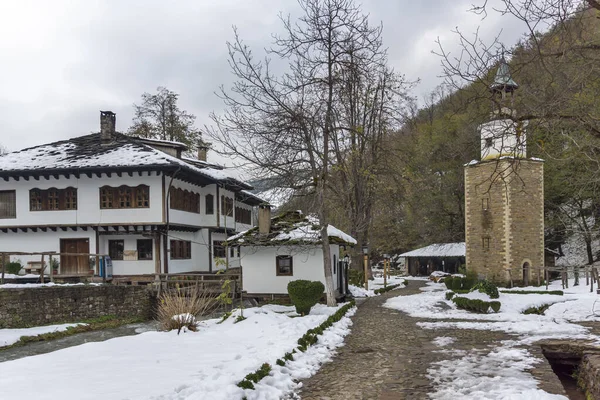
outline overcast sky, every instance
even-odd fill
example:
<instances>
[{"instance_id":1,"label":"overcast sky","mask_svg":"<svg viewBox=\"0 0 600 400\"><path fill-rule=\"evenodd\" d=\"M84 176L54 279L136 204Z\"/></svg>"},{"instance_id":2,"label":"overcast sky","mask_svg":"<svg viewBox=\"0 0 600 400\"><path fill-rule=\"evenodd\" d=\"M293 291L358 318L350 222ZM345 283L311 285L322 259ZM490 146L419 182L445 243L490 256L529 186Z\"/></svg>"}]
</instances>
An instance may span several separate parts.
<instances>
[{"instance_id":1,"label":"overcast sky","mask_svg":"<svg viewBox=\"0 0 600 400\"><path fill-rule=\"evenodd\" d=\"M258 52L270 43L272 33L280 30L279 12L295 14L299 8L295 0L192 0L188 1L142 0L137 1L65 0L3 0L0 4L0 143L10 151L99 131L99 110L111 110L117 113L117 129L125 132L131 123L133 102L139 102L142 92L154 92L158 86L164 86L180 94L180 106L197 116L198 127L209 122L208 113L221 109L221 102L214 94L220 85L231 81L226 55L226 41L232 40L232 25L237 26L243 39ZM389 47L390 65L412 80L422 80L413 93L421 99L440 83L440 59L430 52L436 48L435 40L438 36L449 50L457 50L457 39L451 31L457 27L466 32L473 32L480 23L483 37L490 38L502 30L505 43L514 44L523 32L511 18L491 15L485 20L467 11L475 0L439 0L426 2L417 0L364 0L362 4L364 12L370 13L372 24L384 23L384 43Z\"/></svg>"}]
</instances>

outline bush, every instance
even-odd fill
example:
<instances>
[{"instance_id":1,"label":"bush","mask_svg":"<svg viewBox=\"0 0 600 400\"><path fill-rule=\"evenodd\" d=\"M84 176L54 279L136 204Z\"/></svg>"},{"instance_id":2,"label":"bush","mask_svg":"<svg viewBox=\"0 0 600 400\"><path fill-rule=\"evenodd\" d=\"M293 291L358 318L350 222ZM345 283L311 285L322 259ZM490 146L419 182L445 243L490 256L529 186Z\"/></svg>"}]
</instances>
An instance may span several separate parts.
<instances>
[{"instance_id":1,"label":"bush","mask_svg":"<svg viewBox=\"0 0 600 400\"><path fill-rule=\"evenodd\" d=\"M462 278L462 289L465 290L469 290L471 289L477 284L478 280L477 274L473 271L468 271L465 278Z\"/></svg>"},{"instance_id":2,"label":"bush","mask_svg":"<svg viewBox=\"0 0 600 400\"><path fill-rule=\"evenodd\" d=\"M17 275L20 271L22 268L22 266L20 262L16 261L14 262L10 262L6 264L6 266L5 271L10 274L14 274Z\"/></svg>"},{"instance_id":3,"label":"bush","mask_svg":"<svg viewBox=\"0 0 600 400\"><path fill-rule=\"evenodd\" d=\"M463 289L462 288L462 278L460 277L454 277L452 281L452 290L454 291Z\"/></svg>"},{"instance_id":4,"label":"bush","mask_svg":"<svg viewBox=\"0 0 600 400\"><path fill-rule=\"evenodd\" d=\"M532 307L528 308L521 313L525 314L531 314L544 315L545 311L552 305L550 304L544 304L538 307Z\"/></svg>"},{"instance_id":5,"label":"bush","mask_svg":"<svg viewBox=\"0 0 600 400\"><path fill-rule=\"evenodd\" d=\"M498 313L501 307L501 303L498 301L491 301L490 304L490 306L495 313Z\"/></svg>"},{"instance_id":6,"label":"bush","mask_svg":"<svg viewBox=\"0 0 600 400\"><path fill-rule=\"evenodd\" d=\"M160 329L169 331L177 328L178 334L185 328L195 332L196 329L196 316L209 314L217 305L217 299L211 296L207 291L198 289L187 291L179 289L165 292L160 296L157 313Z\"/></svg>"},{"instance_id":7,"label":"bush","mask_svg":"<svg viewBox=\"0 0 600 400\"><path fill-rule=\"evenodd\" d=\"M354 269L349 269L349 274L348 281L350 285L361 287L364 285L364 273L365 272Z\"/></svg>"},{"instance_id":8,"label":"bush","mask_svg":"<svg viewBox=\"0 0 600 400\"><path fill-rule=\"evenodd\" d=\"M391 285L387 285L385 288L382 288L374 290L374 293L377 294L381 294L391 290L400 286L402 285L400 284L395 284Z\"/></svg>"},{"instance_id":9,"label":"bush","mask_svg":"<svg viewBox=\"0 0 600 400\"><path fill-rule=\"evenodd\" d=\"M515 290L503 290L505 291L500 291L500 293L513 294L524 294L522 295L531 294L542 294L557 295L561 296L565 294L562 290L546 291L535 291Z\"/></svg>"},{"instance_id":10,"label":"bush","mask_svg":"<svg viewBox=\"0 0 600 400\"><path fill-rule=\"evenodd\" d=\"M495 301L489 302L477 299L471 299L457 296L452 298L452 300L456 305L460 309L464 309L471 312L484 313L488 313L490 307L496 312L500 311L501 304L499 301Z\"/></svg>"},{"instance_id":11,"label":"bush","mask_svg":"<svg viewBox=\"0 0 600 400\"><path fill-rule=\"evenodd\" d=\"M445 295L446 299L447 300L451 300L452 298L455 294L454 292L450 291L448 293L447 291Z\"/></svg>"},{"instance_id":12,"label":"bush","mask_svg":"<svg viewBox=\"0 0 600 400\"><path fill-rule=\"evenodd\" d=\"M453 289L453 283L454 277L450 276L444 279L444 283L449 291Z\"/></svg>"},{"instance_id":13,"label":"bush","mask_svg":"<svg viewBox=\"0 0 600 400\"><path fill-rule=\"evenodd\" d=\"M499 298L499 294L497 286L491 282L486 280L483 280L479 282L474 286L473 286L472 290L478 290L483 293L487 294L490 298L495 299Z\"/></svg>"},{"instance_id":14,"label":"bush","mask_svg":"<svg viewBox=\"0 0 600 400\"><path fill-rule=\"evenodd\" d=\"M297 313L303 316L309 314L311 308L318 303L322 296L325 289L324 285L318 281L296 280L288 283L287 289L290 298L296 309Z\"/></svg>"}]
</instances>

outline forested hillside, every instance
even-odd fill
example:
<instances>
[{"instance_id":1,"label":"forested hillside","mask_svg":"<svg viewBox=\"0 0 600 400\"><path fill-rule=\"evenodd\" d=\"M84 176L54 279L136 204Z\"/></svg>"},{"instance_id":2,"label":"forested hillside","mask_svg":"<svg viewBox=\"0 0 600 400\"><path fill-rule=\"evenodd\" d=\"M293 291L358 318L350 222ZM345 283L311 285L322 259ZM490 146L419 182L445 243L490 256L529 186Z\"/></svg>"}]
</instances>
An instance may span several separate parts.
<instances>
[{"instance_id":1,"label":"forested hillside","mask_svg":"<svg viewBox=\"0 0 600 400\"><path fill-rule=\"evenodd\" d=\"M548 32L525 40L507 54L514 79L520 86L515 98L516 120L527 121L528 155L545 159L546 246L558 249L567 238L575 234L587 249L588 262L592 262L598 250L591 245L597 234L597 215L600 210L599 188L600 134L597 127L600 116L600 53L598 49L600 24L597 10L588 10L567 21L563 21ZM395 155L388 160L389 171L380 177L377 208L373 220L373 242L384 251L403 250L438 242L464 241L464 215L463 164L479 157L479 138L478 125L488 118L493 103L488 89L497 67L492 65L478 79L449 95L441 88L431 95L432 102L417 112L392 139Z\"/></svg>"}]
</instances>

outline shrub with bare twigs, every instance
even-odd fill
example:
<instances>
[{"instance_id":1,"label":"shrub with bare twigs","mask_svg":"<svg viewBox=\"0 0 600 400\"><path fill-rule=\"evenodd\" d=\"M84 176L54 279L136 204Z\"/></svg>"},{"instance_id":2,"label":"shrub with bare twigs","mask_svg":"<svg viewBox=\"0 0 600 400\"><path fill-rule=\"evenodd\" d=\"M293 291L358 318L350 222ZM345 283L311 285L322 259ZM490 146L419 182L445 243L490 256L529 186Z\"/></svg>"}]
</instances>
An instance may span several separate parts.
<instances>
[{"instance_id":1,"label":"shrub with bare twigs","mask_svg":"<svg viewBox=\"0 0 600 400\"><path fill-rule=\"evenodd\" d=\"M207 290L196 288L176 288L178 289L165 292L160 296L157 314L157 318L160 325L160 329L167 331L177 329L179 335L182 329L186 330L196 331L197 327L197 322L196 317L209 314L215 309L218 304L217 299L209 294Z\"/></svg>"}]
</instances>

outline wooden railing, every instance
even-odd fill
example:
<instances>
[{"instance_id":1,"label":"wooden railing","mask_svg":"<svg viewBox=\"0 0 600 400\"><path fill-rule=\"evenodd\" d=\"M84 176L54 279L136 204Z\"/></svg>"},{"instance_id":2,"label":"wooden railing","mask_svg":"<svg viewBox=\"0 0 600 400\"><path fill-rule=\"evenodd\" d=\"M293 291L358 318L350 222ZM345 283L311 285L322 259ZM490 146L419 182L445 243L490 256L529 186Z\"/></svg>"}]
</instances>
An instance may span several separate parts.
<instances>
[{"instance_id":1,"label":"wooden railing","mask_svg":"<svg viewBox=\"0 0 600 400\"><path fill-rule=\"evenodd\" d=\"M238 297L242 290L242 281L240 273L235 273L226 272L217 274L207 273L168 274L159 274L155 276L154 286L157 290L159 295L163 290L192 290L194 289L204 291L218 295L229 287L232 297ZM223 286L228 281L228 285Z\"/></svg>"}]
</instances>

